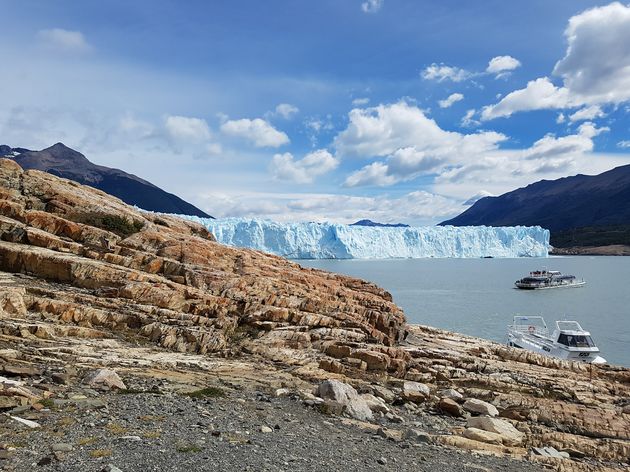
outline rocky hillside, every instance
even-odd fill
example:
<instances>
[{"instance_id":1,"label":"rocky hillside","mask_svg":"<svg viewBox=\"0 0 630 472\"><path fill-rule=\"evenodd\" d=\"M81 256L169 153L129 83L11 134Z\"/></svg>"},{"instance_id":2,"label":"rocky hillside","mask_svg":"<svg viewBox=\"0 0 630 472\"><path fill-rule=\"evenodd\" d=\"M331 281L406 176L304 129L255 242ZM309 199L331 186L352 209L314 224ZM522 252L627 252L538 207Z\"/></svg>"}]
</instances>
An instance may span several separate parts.
<instances>
[{"instance_id":1,"label":"rocky hillside","mask_svg":"<svg viewBox=\"0 0 630 472\"><path fill-rule=\"evenodd\" d=\"M287 468L308 456L334 469L362 466L367 470L397 470L425 463L434 470L461 470L462 459L475 470L534 470L543 464L560 471L623 470L630 456L630 370L568 363L439 330L406 325L404 315L384 290L364 281L311 269L265 253L222 246L201 226L172 217L139 212L99 190L35 170L25 171L11 160L0 160L0 409L10 414L0 417L0 468L20 471L34 463L71 470L103 470L103 458L111 457L124 470L141 470L144 458L156 465L169 460L173 470L193 470L202 464L194 459L196 453L230 464L230 454L245 468ZM307 439L330 428L346 458L372 462L329 462L330 441ZM261 445L275 452L267 434L276 434L281 444L302 444L307 452L288 455L283 447L259 464ZM502 457L501 462L481 461L475 456L453 457L449 448L487 452ZM312 420L319 426L291 427L294 418L305 424L324 413L326 421ZM349 440L363 431L370 435L370 441ZM404 461L394 454L404 447ZM397 444L395 449L373 440ZM294 470L310 470L307 463Z\"/></svg>"},{"instance_id":2,"label":"rocky hillside","mask_svg":"<svg viewBox=\"0 0 630 472\"><path fill-rule=\"evenodd\" d=\"M41 151L33 151L21 148L11 148L5 145L0 145L0 157L4 156L14 160L23 168L40 170L84 184L92 186L121 199L128 204L137 206L146 210L168 213L210 217L204 212L173 194L164 191L151 183L136 176L120 170L97 165L92 163L82 154L60 143L58 143Z\"/></svg>"},{"instance_id":3,"label":"rocky hillside","mask_svg":"<svg viewBox=\"0 0 630 472\"><path fill-rule=\"evenodd\" d=\"M528 226L538 225L551 231L551 244L558 247L579 246L598 246L606 244L628 244L630 237L630 165L619 167L595 176L579 175L551 181L543 180L497 197L483 197L467 210L455 218L442 222L441 225L466 226L470 225L509 226L521 225Z\"/></svg>"}]
</instances>

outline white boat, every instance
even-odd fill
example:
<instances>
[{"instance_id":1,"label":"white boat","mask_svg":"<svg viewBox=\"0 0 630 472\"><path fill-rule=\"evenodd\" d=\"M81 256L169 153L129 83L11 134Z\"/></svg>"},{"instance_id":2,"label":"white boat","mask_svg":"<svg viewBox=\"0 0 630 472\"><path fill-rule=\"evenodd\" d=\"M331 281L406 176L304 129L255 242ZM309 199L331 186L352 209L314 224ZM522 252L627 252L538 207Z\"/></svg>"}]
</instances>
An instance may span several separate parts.
<instances>
[{"instance_id":1,"label":"white boat","mask_svg":"<svg viewBox=\"0 0 630 472\"><path fill-rule=\"evenodd\" d=\"M544 319L540 316L514 316L513 324L508 327L508 346L522 348L548 356L571 361L581 361L596 364L606 363L605 359L599 355L600 351L594 342L589 332L584 330L577 321L556 321L554 331L550 334Z\"/></svg>"},{"instance_id":2,"label":"white boat","mask_svg":"<svg viewBox=\"0 0 630 472\"><path fill-rule=\"evenodd\" d=\"M560 271L556 271L543 269L544 270L534 271L530 272L529 276L520 279L515 282L515 286L520 289L531 290L535 290L566 287L577 287L582 286L586 283L583 279L579 280L574 275L563 275Z\"/></svg>"}]
</instances>

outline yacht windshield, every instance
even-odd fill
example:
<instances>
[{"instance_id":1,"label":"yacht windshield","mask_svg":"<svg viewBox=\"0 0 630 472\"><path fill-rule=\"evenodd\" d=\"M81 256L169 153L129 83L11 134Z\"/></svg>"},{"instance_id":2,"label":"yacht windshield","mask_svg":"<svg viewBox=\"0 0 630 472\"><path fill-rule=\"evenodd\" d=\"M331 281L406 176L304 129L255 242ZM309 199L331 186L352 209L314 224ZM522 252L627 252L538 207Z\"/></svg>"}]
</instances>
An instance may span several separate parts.
<instances>
[{"instance_id":1,"label":"yacht windshield","mask_svg":"<svg viewBox=\"0 0 630 472\"><path fill-rule=\"evenodd\" d=\"M591 337L583 335L569 335L562 333L558 339L558 343L562 344L569 347L594 347L595 345Z\"/></svg>"}]
</instances>

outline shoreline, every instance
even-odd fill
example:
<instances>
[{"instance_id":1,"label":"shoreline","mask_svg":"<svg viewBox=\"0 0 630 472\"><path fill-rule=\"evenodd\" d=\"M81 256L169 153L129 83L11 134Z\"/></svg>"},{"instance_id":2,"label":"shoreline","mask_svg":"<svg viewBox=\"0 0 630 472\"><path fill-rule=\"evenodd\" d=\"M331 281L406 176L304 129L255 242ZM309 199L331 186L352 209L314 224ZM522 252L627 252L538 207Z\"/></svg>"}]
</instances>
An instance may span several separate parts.
<instances>
[{"instance_id":1,"label":"shoreline","mask_svg":"<svg viewBox=\"0 0 630 472\"><path fill-rule=\"evenodd\" d=\"M608 245L606 246L601 246L589 247L585 246L562 248L553 248L549 253L549 255L573 255L596 256L630 256L630 246L624 245Z\"/></svg>"}]
</instances>

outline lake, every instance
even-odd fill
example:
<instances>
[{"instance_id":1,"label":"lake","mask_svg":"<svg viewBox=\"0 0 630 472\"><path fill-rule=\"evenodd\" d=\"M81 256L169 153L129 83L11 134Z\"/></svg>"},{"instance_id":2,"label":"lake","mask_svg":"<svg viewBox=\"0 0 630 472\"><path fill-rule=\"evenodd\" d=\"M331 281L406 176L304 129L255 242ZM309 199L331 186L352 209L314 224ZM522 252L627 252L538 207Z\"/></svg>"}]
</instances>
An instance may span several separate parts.
<instances>
[{"instance_id":1,"label":"lake","mask_svg":"<svg viewBox=\"0 0 630 472\"><path fill-rule=\"evenodd\" d=\"M505 343L507 326L515 315L543 315L551 330L555 320L566 319L579 321L583 328L590 331L603 356L611 363L630 367L630 257L604 257L577 256L567 257L504 259L404 259L380 260L299 260L301 265L349 275L371 281L388 290L398 305L403 308L410 323L428 325ZM587 284L579 288L565 288L537 291L522 291L514 288L514 281L542 267L586 279Z\"/></svg>"}]
</instances>

